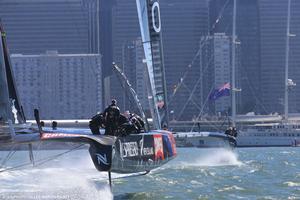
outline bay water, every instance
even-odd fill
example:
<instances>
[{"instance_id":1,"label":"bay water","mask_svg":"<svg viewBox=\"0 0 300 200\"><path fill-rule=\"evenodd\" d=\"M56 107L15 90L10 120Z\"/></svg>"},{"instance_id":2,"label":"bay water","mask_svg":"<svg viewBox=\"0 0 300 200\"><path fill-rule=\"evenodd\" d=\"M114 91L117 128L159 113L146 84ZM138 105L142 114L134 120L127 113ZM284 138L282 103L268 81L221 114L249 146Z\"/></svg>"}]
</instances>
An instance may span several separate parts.
<instances>
[{"instance_id":1,"label":"bay water","mask_svg":"<svg viewBox=\"0 0 300 200\"><path fill-rule=\"evenodd\" d=\"M286 147L275 147L273 148L238 148L233 150L219 149L178 148L178 156L167 164L143 176L113 174L113 187L111 191L108 185L107 174L98 172L94 167L87 150L83 149L70 152L59 157L54 156L65 151L42 150L33 152L37 162L49 157L53 159L35 166L26 165L16 169L0 172L0 199L22 199L26 200L39 199L97 200L126 199L225 199L261 199L270 200L300 199L300 148ZM28 163L28 151L18 151L2 166L2 170L19 165ZM0 161L3 162L7 155L8 151L1 151L0 156Z\"/></svg>"}]
</instances>

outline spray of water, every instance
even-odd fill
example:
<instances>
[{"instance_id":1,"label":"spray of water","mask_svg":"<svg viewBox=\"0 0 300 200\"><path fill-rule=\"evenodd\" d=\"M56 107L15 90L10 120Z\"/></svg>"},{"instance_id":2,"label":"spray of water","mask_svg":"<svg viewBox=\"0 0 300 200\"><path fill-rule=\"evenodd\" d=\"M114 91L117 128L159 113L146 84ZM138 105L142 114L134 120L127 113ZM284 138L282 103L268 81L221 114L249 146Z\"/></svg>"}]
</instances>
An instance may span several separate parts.
<instances>
[{"instance_id":1,"label":"spray of water","mask_svg":"<svg viewBox=\"0 0 300 200\"><path fill-rule=\"evenodd\" d=\"M83 156L82 158L76 152L75 155L71 155L66 158L63 157L46 166L35 168L24 169L16 171L9 171L0 174L0 184L1 186L0 191L1 197L28 199L34 198L35 199L71 199L78 200L87 199L85 200L94 199L112 200L113 196L107 183L107 174L101 173L94 169L94 167L89 157ZM97 185L95 182L97 179Z\"/></svg>"},{"instance_id":2,"label":"spray of water","mask_svg":"<svg viewBox=\"0 0 300 200\"><path fill-rule=\"evenodd\" d=\"M234 165L238 165L238 166L242 165L242 162L238 160L238 155L232 151L231 151L227 149L217 149L219 150L214 150L210 153L205 155L202 157L197 159L195 163L195 165L202 166L221 166Z\"/></svg>"},{"instance_id":3,"label":"spray of water","mask_svg":"<svg viewBox=\"0 0 300 200\"><path fill-rule=\"evenodd\" d=\"M188 159L186 157L185 160L181 162L177 163L181 168L187 166L187 167L204 166L212 167L215 166L228 166L232 165L236 166L240 166L244 163L238 160L238 155L234 152L230 150L226 149L205 149L196 151L199 152Z\"/></svg>"}]
</instances>

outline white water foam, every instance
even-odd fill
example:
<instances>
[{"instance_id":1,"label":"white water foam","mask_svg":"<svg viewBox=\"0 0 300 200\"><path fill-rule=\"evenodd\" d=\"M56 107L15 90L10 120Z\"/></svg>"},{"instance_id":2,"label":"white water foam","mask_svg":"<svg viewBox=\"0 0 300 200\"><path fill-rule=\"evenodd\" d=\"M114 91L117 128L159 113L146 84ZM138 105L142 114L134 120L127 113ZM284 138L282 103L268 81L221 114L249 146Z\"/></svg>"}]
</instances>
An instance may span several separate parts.
<instances>
[{"instance_id":1,"label":"white water foam","mask_svg":"<svg viewBox=\"0 0 300 200\"><path fill-rule=\"evenodd\" d=\"M232 151L231 151L227 149L210 149L212 150L208 150L207 153L203 154L200 154L199 157L194 158L193 162L191 162L187 165L192 166L210 166L208 167L217 166L222 166L235 165L240 166L243 164L242 162L238 160L238 155Z\"/></svg>"},{"instance_id":2,"label":"white water foam","mask_svg":"<svg viewBox=\"0 0 300 200\"><path fill-rule=\"evenodd\" d=\"M41 169L21 170L21 172L11 172L4 174L5 178L5 183L1 183L3 187L1 187L0 192L2 196L6 194L12 196L15 192L20 198L20 195L24 195L24 197L31 198L30 196L34 194L39 196L44 199L88 199L97 199L100 197L105 200L110 200L114 198L106 182L104 182L101 186L97 187L90 179L86 178L92 174L79 173L79 171L70 170L58 168L48 168L46 169ZM106 179L102 173L98 180L102 179L103 181Z\"/></svg>"},{"instance_id":3,"label":"white water foam","mask_svg":"<svg viewBox=\"0 0 300 200\"><path fill-rule=\"evenodd\" d=\"M82 156L75 155L71 155L66 158L61 158L55 161L55 168L52 163L48 164L52 167L45 166L42 168L30 168L14 171L9 171L0 173L0 199L72 199L76 200L87 199L85 200L94 199L112 200L113 196L107 183L107 174L98 172L94 167L89 157L84 157L81 159L77 159ZM97 185L95 182L97 179Z\"/></svg>"},{"instance_id":4,"label":"white water foam","mask_svg":"<svg viewBox=\"0 0 300 200\"><path fill-rule=\"evenodd\" d=\"M288 186L289 187L299 187L300 185L300 183L289 181L285 182L283 184Z\"/></svg>"}]
</instances>

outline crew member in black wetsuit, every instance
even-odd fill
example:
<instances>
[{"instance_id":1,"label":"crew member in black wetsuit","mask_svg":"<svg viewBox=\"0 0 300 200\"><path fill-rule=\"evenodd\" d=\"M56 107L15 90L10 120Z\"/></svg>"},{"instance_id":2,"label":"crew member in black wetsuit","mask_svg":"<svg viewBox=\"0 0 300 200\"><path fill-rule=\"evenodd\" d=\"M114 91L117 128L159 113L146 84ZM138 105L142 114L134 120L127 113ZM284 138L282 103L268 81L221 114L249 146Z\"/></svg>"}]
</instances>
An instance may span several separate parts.
<instances>
[{"instance_id":1,"label":"crew member in black wetsuit","mask_svg":"<svg viewBox=\"0 0 300 200\"><path fill-rule=\"evenodd\" d=\"M145 124L142 118L136 114L135 113L131 113L128 111L127 111L123 114L128 118L130 125L130 127L128 131L134 133L139 133L144 130L144 126Z\"/></svg>"},{"instance_id":2,"label":"crew member in black wetsuit","mask_svg":"<svg viewBox=\"0 0 300 200\"><path fill-rule=\"evenodd\" d=\"M119 124L120 110L118 106L117 105L117 101L114 99L113 98L111 105L108 106L105 110L103 114L105 121L105 135L116 135L116 132L118 128Z\"/></svg>"},{"instance_id":3,"label":"crew member in black wetsuit","mask_svg":"<svg viewBox=\"0 0 300 200\"><path fill-rule=\"evenodd\" d=\"M142 118L138 115L134 113L131 113L131 121L134 123L138 130L138 132L140 132L144 130L145 123Z\"/></svg>"},{"instance_id":4,"label":"crew member in black wetsuit","mask_svg":"<svg viewBox=\"0 0 300 200\"><path fill-rule=\"evenodd\" d=\"M103 113L97 113L96 115L92 117L91 121L89 122L89 126L91 130L91 132L95 135L100 135L100 130L98 129L106 127L104 126L105 122L104 120Z\"/></svg>"},{"instance_id":5,"label":"crew member in black wetsuit","mask_svg":"<svg viewBox=\"0 0 300 200\"><path fill-rule=\"evenodd\" d=\"M232 127L229 127L225 132L226 135L232 135Z\"/></svg>"},{"instance_id":6,"label":"crew member in black wetsuit","mask_svg":"<svg viewBox=\"0 0 300 200\"><path fill-rule=\"evenodd\" d=\"M225 132L225 134L235 137L237 137L237 129L234 127L229 127Z\"/></svg>"},{"instance_id":7,"label":"crew member in black wetsuit","mask_svg":"<svg viewBox=\"0 0 300 200\"><path fill-rule=\"evenodd\" d=\"M237 137L237 129L234 127L233 126L232 133L233 137Z\"/></svg>"}]
</instances>

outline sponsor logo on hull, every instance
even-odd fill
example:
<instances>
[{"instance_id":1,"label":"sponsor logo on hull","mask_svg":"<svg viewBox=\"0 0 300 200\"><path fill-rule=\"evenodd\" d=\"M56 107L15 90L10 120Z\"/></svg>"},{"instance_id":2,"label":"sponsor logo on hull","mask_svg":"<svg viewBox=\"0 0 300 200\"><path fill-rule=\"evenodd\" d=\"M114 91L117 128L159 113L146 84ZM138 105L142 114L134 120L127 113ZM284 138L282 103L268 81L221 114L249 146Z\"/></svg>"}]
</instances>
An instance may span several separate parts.
<instances>
[{"instance_id":1,"label":"sponsor logo on hull","mask_svg":"<svg viewBox=\"0 0 300 200\"><path fill-rule=\"evenodd\" d=\"M103 155L99 154L95 154L97 158L98 162L99 165L104 164L105 165L109 165L109 163L108 163L106 154Z\"/></svg>"}]
</instances>

